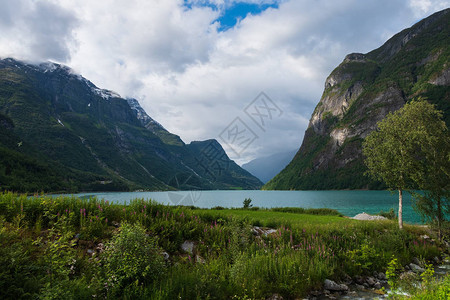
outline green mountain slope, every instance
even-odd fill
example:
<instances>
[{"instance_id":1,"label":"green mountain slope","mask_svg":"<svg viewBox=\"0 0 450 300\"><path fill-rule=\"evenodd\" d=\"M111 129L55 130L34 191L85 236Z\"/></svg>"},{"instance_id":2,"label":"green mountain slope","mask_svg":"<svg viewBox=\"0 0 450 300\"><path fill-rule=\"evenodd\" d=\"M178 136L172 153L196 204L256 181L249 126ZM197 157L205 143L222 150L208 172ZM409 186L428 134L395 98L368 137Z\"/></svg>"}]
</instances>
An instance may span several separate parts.
<instances>
[{"instance_id":1,"label":"green mountain slope","mask_svg":"<svg viewBox=\"0 0 450 300\"><path fill-rule=\"evenodd\" d=\"M196 182L188 188L204 189L225 188L233 186L236 181L226 181L235 175L212 182L209 178L201 176L201 168L196 159L197 154L191 151L178 136L172 134L147 115L135 99L124 99L113 92L100 89L87 80L66 67L51 63L36 65L28 64L12 59L0 60L0 124L3 128L0 137L0 150L3 154L0 163L0 189L9 189L24 191L131 190L139 189L166 190L189 187L176 184L172 179L181 173L191 176L191 180ZM262 184L249 174L242 179L240 187L257 188Z\"/></svg>"},{"instance_id":2,"label":"green mountain slope","mask_svg":"<svg viewBox=\"0 0 450 300\"><path fill-rule=\"evenodd\" d=\"M301 147L297 154L287 167L262 188L267 189L339 189L384 188L380 183L372 181L364 175L365 170L361 150L361 143L365 136L376 128L376 123L385 117L389 112L397 110L414 97L424 97L444 111L445 121L450 126L450 9L446 9L423 20L413 26L395 35L379 48L366 54L355 53L348 55L326 80L324 92L312 116Z\"/></svg>"}]
</instances>

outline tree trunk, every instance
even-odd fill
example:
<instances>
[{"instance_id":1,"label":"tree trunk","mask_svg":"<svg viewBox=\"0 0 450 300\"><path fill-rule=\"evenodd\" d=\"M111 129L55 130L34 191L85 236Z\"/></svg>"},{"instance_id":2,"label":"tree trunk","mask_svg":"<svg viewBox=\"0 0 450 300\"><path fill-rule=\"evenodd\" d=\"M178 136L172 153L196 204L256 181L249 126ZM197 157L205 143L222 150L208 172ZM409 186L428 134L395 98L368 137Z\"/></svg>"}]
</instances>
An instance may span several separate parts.
<instances>
[{"instance_id":1,"label":"tree trunk","mask_svg":"<svg viewBox=\"0 0 450 300\"><path fill-rule=\"evenodd\" d=\"M403 225L402 212L402 202L403 198L402 191L403 190L399 189L399 202L398 217L399 229L403 229Z\"/></svg>"}]
</instances>

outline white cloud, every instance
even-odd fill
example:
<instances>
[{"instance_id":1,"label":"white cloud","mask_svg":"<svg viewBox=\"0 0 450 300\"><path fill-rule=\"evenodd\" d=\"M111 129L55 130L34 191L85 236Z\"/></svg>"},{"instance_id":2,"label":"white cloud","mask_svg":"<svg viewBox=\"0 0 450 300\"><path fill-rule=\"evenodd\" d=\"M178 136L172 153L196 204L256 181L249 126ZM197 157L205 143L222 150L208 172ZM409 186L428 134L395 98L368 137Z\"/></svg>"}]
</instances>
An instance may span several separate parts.
<instances>
[{"instance_id":1,"label":"white cloud","mask_svg":"<svg viewBox=\"0 0 450 300\"><path fill-rule=\"evenodd\" d=\"M215 1L220 10L195 5L189 10L182 0L73 1L33 2L29 5L24 1L0 1L0 56L14 56L20 58L62 61L99 86L117 91L123 95L136 97L151 116L172 132L181 136L185 142L215 138L238 115L252 127L243 110L261 91L265 91L284 112L280 118L274 119L265 132L255 130L259 137L237 161L244 162L256 156L265 156L279 151L290 150L299 146L310 116L321 95L326 76L351 52L367 52L381 45L387 38L434 12L449 6L450 1L435 0L411 1L373 0L368 1L346 0L335 2L323 0L310 1L302 0L280 1L278 9L270 8L258 15L250 15L225 32L219 32L216 20L223 13L222 9L234 1Z\"/></svg>"},{"instance_id":2,"label":"white cloud","mask_svg":"<svg viewBox=\"0 0 450 300\"><path fill-rule=\"evenodd\" d=\"M34 61L48 60L61 61L69 61L71 53L70 48L76 44L73 35L73 31L78 24L76 18L72 15L70 11L51 2L18 0L13 1L9 0L0 0L0 56L5 57L12 57Z\"/></svg>"}]
</instances>

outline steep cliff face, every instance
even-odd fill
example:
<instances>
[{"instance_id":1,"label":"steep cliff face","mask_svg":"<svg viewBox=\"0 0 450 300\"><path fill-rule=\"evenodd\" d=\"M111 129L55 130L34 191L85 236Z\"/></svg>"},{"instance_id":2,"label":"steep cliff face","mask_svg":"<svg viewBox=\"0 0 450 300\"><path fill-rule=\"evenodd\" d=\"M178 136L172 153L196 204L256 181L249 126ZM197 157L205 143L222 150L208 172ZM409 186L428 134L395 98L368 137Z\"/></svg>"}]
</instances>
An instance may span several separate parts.
<instances>
[{"instance_id":1,"label":"steep cliff face","mask_svg":"<svg viewBox=\"0 0 450 300\"><path fill-rule=\"evenodd\" d=\"M37 65L29 64L12 59L0 60L0 189L27 191L127 190L138 189L165 190L186 188L193 189L258 188L263 184L252 175L232 173L228 170L224 170L225 176L212 180L200 172L202 168L198 161L198 153L193 152L178 136L169 132L146 113L135 99L124 99L112 91L101 89L69 68L59 64L47 63ZM184 186L179 184L179 177L186 178Z\"/></svg>"},{"instance_id":2,"label":"steep cliff face","mask_svg":"<svg viewBox=\"0 0 450 300\"><path fill-rule=\"evenodd\" d=\"M266 185L265 189L332 189L381 188L382 184L372 181L363 175L365 169L362 158L361 145L363 139L376 128L376 124L388 114L401 108L407 101L420 96L426 98L444 112L446 123L450 124L450 9L446 9L423 20L412 27L397 34L379 48L366 54L356 53L347 55L342 63L330 74L326 80L323 94L313 113L300 150L289 165Z\"/></svg>"}]
</instances>

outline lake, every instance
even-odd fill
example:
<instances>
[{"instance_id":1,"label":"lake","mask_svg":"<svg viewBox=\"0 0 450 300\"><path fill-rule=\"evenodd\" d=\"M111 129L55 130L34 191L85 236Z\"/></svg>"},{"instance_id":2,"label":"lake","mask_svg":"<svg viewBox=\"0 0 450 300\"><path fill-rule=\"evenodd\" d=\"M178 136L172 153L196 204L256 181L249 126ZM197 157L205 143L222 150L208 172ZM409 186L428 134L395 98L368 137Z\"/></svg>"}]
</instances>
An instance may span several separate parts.
<instances>
[{"instance_id":1,"label":"lake","mask_svg":"<svg viewBox=\"0 0 450 300\"><path fill-rule=\"evenodd\" d=\"M125 203L136 198L152 199L163 204L176 205L193 205L203 208L211 208L216 206L220 206L228 208L235 207L241 207L245 198L252 198L252 205L265 208L278 207L328 208L335 209L344 215L352 217L359 213L364 212L371 214L375 214L381 211L389 211L392 207L397 213L398 207L398 193L392 193L388 191L271 191L249 190L232 191L226 190L216 190L214 191L185 191L163 192L118 192L96 193L86 193L76 194L76 196L83 197L88 197L95 196L98 198L107 200L118 203ZM410 194L405 192L403 202L403 218L405 222L412 223L421 223L420 216L413 210L411 197Z\"/></svg>"}]
</instances>

